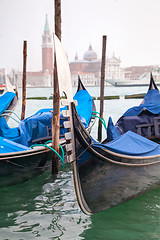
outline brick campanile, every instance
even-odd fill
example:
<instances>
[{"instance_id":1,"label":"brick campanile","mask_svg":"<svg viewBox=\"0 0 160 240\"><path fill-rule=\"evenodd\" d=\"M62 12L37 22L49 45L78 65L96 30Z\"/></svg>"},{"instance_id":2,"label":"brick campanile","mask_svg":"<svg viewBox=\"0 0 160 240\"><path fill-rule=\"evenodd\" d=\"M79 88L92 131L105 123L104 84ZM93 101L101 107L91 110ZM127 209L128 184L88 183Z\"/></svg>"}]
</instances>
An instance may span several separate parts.
<instances>
[{"instance_id":1,"label":"brick campanile","mask_svg":"<svg viewBox=\"0 0 160 240\"><path fill-rule=\"evenodd\" d=\"M42 36L42 71L45 72L47 70L49 70L49 73L52 74L53 72L53 49L52 34L50 34L50 32L47 16L46 14L46 20L44 30L44 32Z\"/></svg>"}]
</instances>

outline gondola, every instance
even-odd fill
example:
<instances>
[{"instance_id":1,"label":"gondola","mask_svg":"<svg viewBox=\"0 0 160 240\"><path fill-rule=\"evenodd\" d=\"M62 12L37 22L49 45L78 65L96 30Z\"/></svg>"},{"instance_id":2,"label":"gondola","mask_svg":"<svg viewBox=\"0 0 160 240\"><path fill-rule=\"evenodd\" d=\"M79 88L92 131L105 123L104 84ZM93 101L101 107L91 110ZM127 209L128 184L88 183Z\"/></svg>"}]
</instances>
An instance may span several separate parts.
<instances>
[{"instance_id":1,"label":"gondola","mask_svg":"<svg viewBox=\"0 0 160 240\"><path fill-rule=\"evenodd\" d=\"M51 160L52 154L51 145L52 133L51 129L53 109L42 109L33 115L23 120L19 123L18 127L12 128L9 127L3 115L0 118L0 149L1 147L0 156L0 180L2 176L3 178L3 181L0 181L0 186L9 181L14 175L14 181L18 179L18 175L21 175L22 179L26 178L30 171L37 169L37 172L42 172L46 170L51 164ZM95 109L95 106L92 98L84 87L80 79L79 80L78 88L74 98L75 100L79 102L77 109L80 118L83 125L87 128L91 125L90 124L94 118L92 115L92 108ZM66 139L65 141L64 135L67 131L63 126L64 122L67 121L67 118L62 116L62 111L65 111L66 107L62 107L60 117L60 138L59 143L65 152ZM88 105L88 110L87 107L84 111L84 105ZM9 177L7 181L4 178L5 176ZM36 171L33 171L35 175ZM60 150L61 153L61 147Z\"/></svg>"},{"instance_id":2,"label":"gondola","mask_svg":"<svg viewBox=\"0 0 160 240\"><path fill-rule=\"evenodd\" d=\"M78 201L83 212L90 215L116 206L132 199L160 185L160 147L159 143L160 137L160 94L151 74L150 87L143 101L138 107L134 107L130 109L119 119L115 125L113 123L110 118L108 125L108 134L107 139L100 143L93 139L81 123L76 110L74 103L71 103L71 107L73 127L73 133L74 158L71 164L72 164L75 188Z\"/></svg>"},{"instance_id":3,"label":"gondola","mask_svg":"<svg viewBox=\"0 0 160 240\"><path fill-rule=\"evenodd\" d=\"M53 112L53 108L51 109L41 109L33 115L21 121L18 126L14 128L10 128L5 118L5 115L1 114L0 119L0 187L23 181L29 179L34 176L47 170L51 168L52 152L55 149L52 149L52 141L51 143L52 136L51 125ZM82 123L89 132L89 127L92 122L95 118L92 113L92 110L95 110L93 99L83 85L80 79L79 80L78 88L74 98L78 103L77 110ZM59 141L60 147L60 155L58 156L65 162L64 155L62 159L63 151L65 151L66 145L66 141L63 135L69 131L63 127L68 118L62 116L62 112L68 111L66 107L62 107L60 112L60 137ZM56 60L58 61L65 57L67 60L67 57L60 54L56 53ZM55 49L63 47L55 45ZM61 71L61 69L57 67L57 72Z\"/></svg>"}]
</instances>

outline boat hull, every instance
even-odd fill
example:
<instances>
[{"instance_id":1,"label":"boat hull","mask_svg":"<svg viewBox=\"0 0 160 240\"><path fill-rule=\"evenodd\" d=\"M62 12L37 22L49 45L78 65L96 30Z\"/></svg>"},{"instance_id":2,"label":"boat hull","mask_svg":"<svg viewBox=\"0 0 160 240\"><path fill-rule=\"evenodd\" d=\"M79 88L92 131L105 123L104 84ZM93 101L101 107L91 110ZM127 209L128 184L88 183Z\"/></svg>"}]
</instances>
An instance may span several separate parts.
<instances>
[{"instance_id":1,"label":"boat hull","mask_svg":"<svg viewBox=\"0 0 160 240\"><path fill-rule=\"evenodd\" d=\"M44 148L41 150L32 150L8 154L1 154L0 161L0 187L1 187L24 181L29 179L47 170L51 164L52 152L53 151Z\"/></svg>"},{"instance_id":2,"label":"boat hull","mask_svg":"<svg viewBox=\"0 0 160 240\"><path fill-rule=\"evenodd\" d=\"M115 206L132 199L160 185L160 164L155 164L150 166L130 167L118 165L113 164L106 161L101 160L91 155L87 152L82 154L82 158L87 157L87 161L81 165L77 160L76 166L78 173L78 179L85 203L88 207L87 208L89 213L93 213L108 209Z\"/></svg>"},{"instance_id":3,"label":"boat hull","mask_svg":"<svg viewBox=\"0 0 160 240\"><path fill-rule=\"evenodd\" d=\"M73 115L74 131L75 138L76 160L72 163L75 186L76 191L79 204L84 213L88 214L92 214L118 205L134 198L160 185L160 155L155 156L139 157L123 155L104 149L94 145L90 136L85 130L79 121L75 108L72 106Z\"/></svg>"}]
</instances>

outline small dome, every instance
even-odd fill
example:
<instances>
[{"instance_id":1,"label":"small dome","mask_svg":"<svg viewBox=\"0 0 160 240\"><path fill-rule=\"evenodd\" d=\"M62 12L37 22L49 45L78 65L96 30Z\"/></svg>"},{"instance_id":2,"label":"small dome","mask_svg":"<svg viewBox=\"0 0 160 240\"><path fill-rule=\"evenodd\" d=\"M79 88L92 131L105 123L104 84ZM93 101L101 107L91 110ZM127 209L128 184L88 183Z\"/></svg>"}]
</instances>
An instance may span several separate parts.
<instances>
[{"instance_id":1,"label":"small dome","mask_svg":"<svg viewBox=\"0 0 160 240\"><path fill-rule=\"evenodd\" d=\"M97 56L96 51L95 53L92 49L92 47L90 44L88 51L85 52L83 58L83 59L88 61L92 61L97 59Z\"/></svg>"}]
</instances>

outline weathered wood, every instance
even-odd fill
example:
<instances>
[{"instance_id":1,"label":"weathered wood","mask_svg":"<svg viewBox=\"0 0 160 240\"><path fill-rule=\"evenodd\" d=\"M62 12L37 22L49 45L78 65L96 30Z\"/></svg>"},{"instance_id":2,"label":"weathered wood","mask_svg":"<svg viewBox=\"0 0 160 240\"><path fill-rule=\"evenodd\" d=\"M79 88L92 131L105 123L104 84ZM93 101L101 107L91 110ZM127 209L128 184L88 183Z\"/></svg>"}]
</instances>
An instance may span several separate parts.
<instances>
[{"instance_id":1,"label":"weathered wood","mask_svg":"<svg viewBox=\"0 0 160 240\"><path fill-rule=\"evenodd\" d=\"M123 98L127 99L131 99L140 98L144 98L146 94L145 93L141 93L139 94L125 95L125 97Z\"/></svg>"},{"instance_id":2,"label":"weathered wood","mask_svg":"<svg viewBox=\"0 0 160 240\"><path fill-rule=\"evenodd\" d=\"M54 56L54 81L53 88L54 86L53 105L53 109L52 128L52 146L55 151L59 153L59 131L60 113L60 100L59 89L57 72L56 59ZM61 0L56 0L54 1L55 5L55 34L61 41ZM59 157L53 152L52 159L52 174L57 174L58 172L59 161Z\"/></svg>"},{"instance_id":3,"label":"weathered wood","mask_svg":"<svg viewBox=\"0 0 160 240\"><path fill-rule=\"evenodd\" d=\"M104 87L105 73L106 57L106 46L107 36L103 36L102 47L102 55L101 70L101 79L100 94L100 118L103 119L103 114L104 98ZM98 141L101 141L102 137L102 123L99 119L98 134Z\"/></svg>"},{"instance_id":4,"label":"weathered wood","mask_svg":"<svg viewBox=\"0 0 160 240\"><path fill-rule=\"evenodd\" d=\"M116 95L114 96L104 96L104 100L109 100L120 99L120 96ZM97 100L100 100L101 97L97 97Z\"/></svg>"},{"instance_id":5,"label":"weathered wood","mask_svg":"<svg viewBox=\"0 0 160 240\"><path fill-rule=\"evenodd\" d=\"M58 82L57 69L56 62L55 60L54 69L54 87L53 104L53 110L52 127L52 146L55 151L59 153L59 131L60 113L60 100L59 91ZM53 151L52 160L52 174L54 174L58 173L59 158Z\"/></svg>"},{"instance_id":6,"label":"weathered wood","mask_svg":"<svg viewBox=\"0 0 160 240\"><path fill-rule=\"evenodd\" d=\"M142 133L142 128L146 128L147 130L147 135L144 137L147 137L149 139L155 139L160 138L160 116L156 117L154 117L154 119L153 123L149 123L136 125L137 132L138 134L143 136Z\"/></svg>"},{"instance_id":7,"label":"weathered wood","mask_svg":"<svg viewBox=\"0 0 160 240\"><path fill-rule=\"evenodd\" d=\"M23 50L23 74L22 89L22 106L21 119L22 121L25 117L25 113L26 99L26 71L27 55L27 41L24 41Z\"/></svg>"},{"instance_id":8,"label":"weathered wood","mask_svg":"<svg viewBox=\"0 0 160 240\"><path fill-rule=\"evenodd\" d=\"M59 39L61 42L61 0L56 0L54 1L55 7L55 34Z\"/></svg>"}]
</instances>

